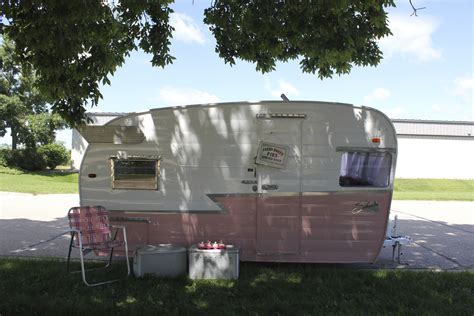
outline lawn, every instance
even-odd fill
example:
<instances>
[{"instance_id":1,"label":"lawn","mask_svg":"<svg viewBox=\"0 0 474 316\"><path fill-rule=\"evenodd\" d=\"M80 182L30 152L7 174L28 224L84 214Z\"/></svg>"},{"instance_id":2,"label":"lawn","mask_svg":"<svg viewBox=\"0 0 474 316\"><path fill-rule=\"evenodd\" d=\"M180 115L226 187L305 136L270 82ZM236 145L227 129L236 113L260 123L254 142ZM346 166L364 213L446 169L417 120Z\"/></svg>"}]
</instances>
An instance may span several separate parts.
<instances>
[{"instance_id":1,"label":"lawn","mask_svg":"<svg viewBox=\"0 0 474 316\"><path fill-rule=\"evenodd\" d=\"M0 167L0 191L17 192L40 194L48 194L52 193L56 194L73 193L78 193L78 174L65 172L61 170L55 171L25 172L19 170L2 167Z\"/></svg>"},{"instance_id":2,"label":"lawn","mask_svg":"<svg viewBox=\"0 0 474 316\"><path fill-rule=\"evenodd\" d=\"M401 200L455 200L474 201L474 180L461 180L439 179L395 179L394 199Z\"/></svg>"},{"instance_id":3,"label":"lawn","mask_svg":"<svg viewBox=\"0 0 474 316\"><path fill-rule=\"evenodd\" d=\"M164 279L148 276L142 279L131 278L108 285L91 288L86 287L82 282L79 274L65 274L65 262L57 260L16 259L2 258L0 262L0 315L39 314L97 314L102 313L135 315L202 314L222 315L263 314L279 315L324 314L366 315L374 314L415 315L471 315L474 308L474 272L415 272L411 271L363 270L324 267L314 264L271 264L241 263L241 274L239 280L207 280L193 281L184 277L176 279ZM117 276L125 267L121 266L111 274Z\"/></svg>"}]
</instances>

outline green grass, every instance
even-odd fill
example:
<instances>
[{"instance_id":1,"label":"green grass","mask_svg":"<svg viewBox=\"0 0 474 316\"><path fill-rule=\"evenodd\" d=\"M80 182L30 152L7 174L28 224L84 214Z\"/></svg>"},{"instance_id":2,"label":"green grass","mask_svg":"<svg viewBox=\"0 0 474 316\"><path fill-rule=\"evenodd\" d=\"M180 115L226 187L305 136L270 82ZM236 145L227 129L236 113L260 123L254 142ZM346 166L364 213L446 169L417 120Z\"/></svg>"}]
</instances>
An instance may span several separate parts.
<instances>
[{"instance_id":1,"label":"green grass","mask_svg":"<svg viewBox=\"0 0 474 316\"><path fill-rule=\"evenodd\" d=\"M29 193L40 194L48 194L52 193L56 194L67 193L78 193L78 173L68 173L60 170L56 171L26 172L19 170L10 168L0 167L0 191Z\"/></svg>"},{"instance_id":2,"label":"green grass","mask_svg":"<svg viewBox=\"0 0 474 316\"><path fill-rule=\"evenodd\" d=\"M474 180L461 180L439 179L396 179L395 182L394 199L401 200L453 200L474 201Z\"/></svg>"},{"instance_id":3,"label":"green grass","mask_svg":"<svg viewBox=\"0 0 474 316\"><path fill-rule=\"evenodd\" d=\"M66 274L64 261L2 258L0 262L0 315L106 314L115 315L248 315L312 315L321 314L364 315L471 315L474 308L474 272L450 273L420 272L377 270L361 270L323 267L315 264L269 264L241 263L241 272L239 280L190 280L184 277L176 279L164 279L148 276L142 279L131 278L108 285L89 288L82 283L80 274ZM125 266L121 265L111 273L116 278Z\"/></svg>"}]
</instances>

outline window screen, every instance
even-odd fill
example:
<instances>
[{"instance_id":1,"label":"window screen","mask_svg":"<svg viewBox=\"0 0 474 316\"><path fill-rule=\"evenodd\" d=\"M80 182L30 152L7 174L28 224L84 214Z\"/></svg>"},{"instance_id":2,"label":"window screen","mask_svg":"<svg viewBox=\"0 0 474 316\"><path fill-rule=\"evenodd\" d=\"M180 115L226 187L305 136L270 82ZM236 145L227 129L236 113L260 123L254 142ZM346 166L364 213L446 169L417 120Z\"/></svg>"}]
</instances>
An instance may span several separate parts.
<instances>
[{"instance_id":1,"label":"window screen","mask_svg":"<svg viewBox=\"0 0 474 316\"><path fill-rule=\"evenodd\" d=\"M392 158L389 152L345 152L342 156L340 175L339 182L342 187L362 186L387 187L390 180L391 160Z\"/></svg>"},{"instance_id":2,"label":"window screen","mask_svg":"<svg viewBox=\"0 0 474 316\"><path fill-rule=\"evenodd\" d=\"M133 159L111 159L112 163L112 185L113 189L141 189L156 190L158 189L159 169L159 160Z\"/></svg>"}]
</instances>

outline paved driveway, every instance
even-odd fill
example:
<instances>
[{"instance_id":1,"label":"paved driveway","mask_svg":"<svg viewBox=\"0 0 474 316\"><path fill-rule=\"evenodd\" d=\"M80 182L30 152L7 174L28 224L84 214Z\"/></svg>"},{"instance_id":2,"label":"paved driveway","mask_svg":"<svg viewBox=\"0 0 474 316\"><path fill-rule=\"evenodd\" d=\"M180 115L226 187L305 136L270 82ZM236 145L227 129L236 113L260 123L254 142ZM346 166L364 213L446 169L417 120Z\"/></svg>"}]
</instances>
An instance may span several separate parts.
<instances>
[{"instance_id":1,"label":"paved driveway","mask_svg":"<svg viewBox=\"0 0 474 316\"><path fill-rule=\"evenodd\" d=\"M474 202L443 202L421 201L392 201L392 216L398 215L398 232L402 235L410 235L413 239L414 243L403 248L402 266L392 262L392 247L383 249L376 263L372 265L360 265L364 267L372 267L428 269L454 269L459 270L474 269ZM78 205L79 201L78 194L38 195L0 192L0 256L26 256L65 257L68 246L69 239L67 235L30 249L24 246L45 240L66 230L68 226L66 216L67 210L72 206Z\"/></svg>"},{"instance_id":2,"label":"paved driveway","mask_svg":"<svg viewBox=\"0 0 474 316\"><path fill-rule=\"evenodd\" d=\"M79 205L79 196L76 194L35 195L29 194L0 192L0 256L24 256L57 257L66 257L70 239L69 236L65 235L50 242L31 248L25 248L25 246L33 244L42 240L46 240L68 229L68 223L66 215L70 207Z\"/></svg>"},{"instance_id":3,"label":"paved driveway","mask_svg":"<svg viewBox=\"0 0 474 316\"><path fill-rule=\"evenodd\" d=\"M411 236L413 240L412 244L403 248L402 262L408 263L407 268L454 269L474 269L474 202L463 202L445 201L441 202L429 201L393 201L391 217L398 215L398 234ZM383 249L381 253L377 264L383 266L390 266L391 254L392 249Z\"/></svg>"}]
</instances>

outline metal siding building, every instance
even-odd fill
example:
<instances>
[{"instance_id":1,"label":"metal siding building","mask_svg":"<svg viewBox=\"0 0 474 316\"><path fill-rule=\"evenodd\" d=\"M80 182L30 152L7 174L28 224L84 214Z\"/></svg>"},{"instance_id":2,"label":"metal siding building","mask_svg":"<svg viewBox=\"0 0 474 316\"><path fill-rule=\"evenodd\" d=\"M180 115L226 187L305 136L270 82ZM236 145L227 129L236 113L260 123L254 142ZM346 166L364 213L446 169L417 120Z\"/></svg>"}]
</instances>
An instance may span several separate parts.
<instances>
[{"instance_id":1,"label":"metal siding building","mask_svg":"<svg viewBox=\"0 0 474 316\"><path fill-rule=\"evenodd\" d=\"M397 132L399 150L396 174L396 178L436 178L459 179L474 179L474 122L397 119L391 119ZM79 169L87 143L83 137L74 129L72 135L72 151L71 155L73 168ZM89 116L92 120L91 125L102 125L119 116L127 115L129 113L90 113Z\"/></svg>"},{"instance_id":2,"label":"metal siding building","mask_svg":"<svg viewBox=\"0 0 474 316\"><path fill-rule=\"evenodd\" d=\"M401 178L437 178L460 179L474 179L474 168L473 164L474 156L474 122L421 120L391 119L397 132L399 152L397 166L396 177Z\"/></svg>"},{"instance_id":3,"label":"metal siding building","mask_svg":"<svg viewBox=\"0 0 474 316\"><path fill-rule=\"evenodd\" d=\"M452 121L415 120L400 119L391 119L399 136L440 136L469 138L474 136L474 122Z\"/></svg>"}]
</instances>

